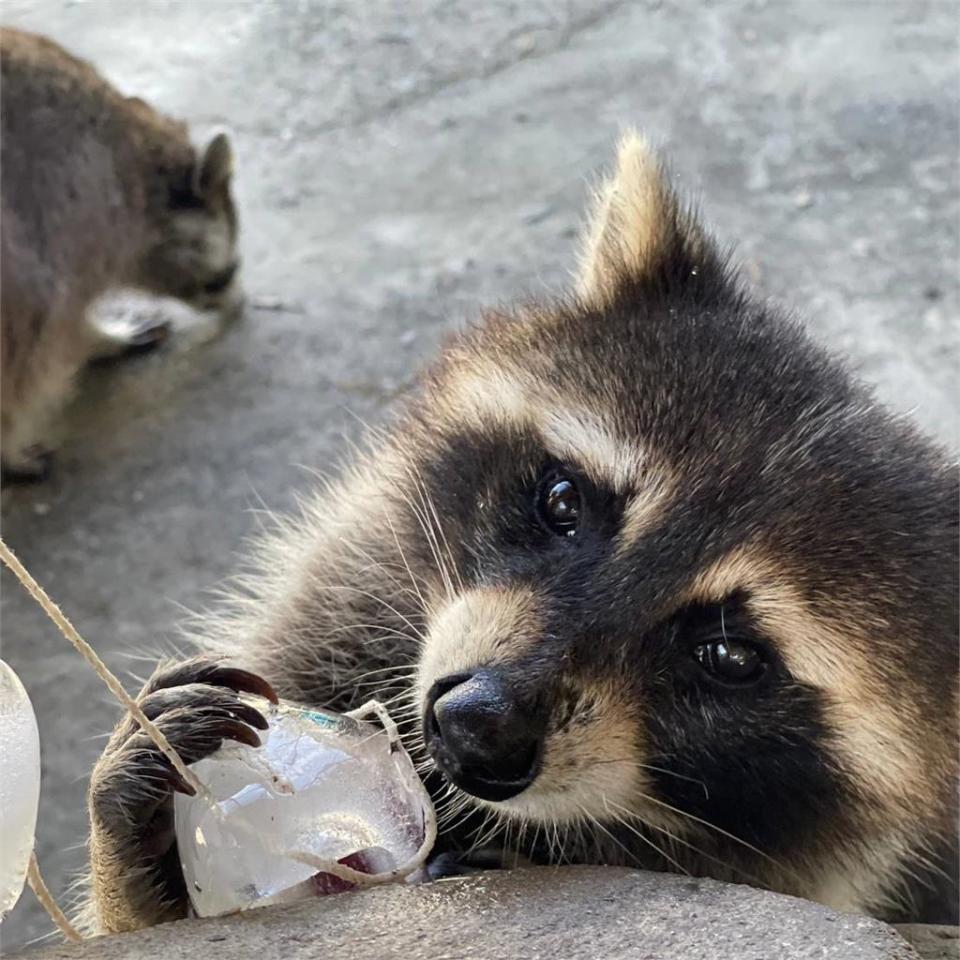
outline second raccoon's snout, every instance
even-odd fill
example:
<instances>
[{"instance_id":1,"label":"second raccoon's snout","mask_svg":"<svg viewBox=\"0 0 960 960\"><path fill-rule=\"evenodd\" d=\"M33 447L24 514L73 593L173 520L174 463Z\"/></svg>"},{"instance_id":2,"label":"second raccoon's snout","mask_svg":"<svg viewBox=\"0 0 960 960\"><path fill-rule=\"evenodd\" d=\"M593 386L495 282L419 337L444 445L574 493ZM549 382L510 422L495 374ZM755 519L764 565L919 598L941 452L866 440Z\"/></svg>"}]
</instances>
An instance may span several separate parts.
<instances>
[{"instance_id":1,"label":"second raccoon's snout","mask_svg":"<svg viewBox=\"0 0 960 960\"><path fill-rule=\"evenodd\" d=\"M501 674L493 670L480 670L471 674L464 673L447 676L434 683L427 696L423 720L424 737L429 751L442 773L457 786L478 798L493 801L503 801L519 794L533 782L539 771L546 721L542 711L524 702Z\"/></svg>"}]
</instances>

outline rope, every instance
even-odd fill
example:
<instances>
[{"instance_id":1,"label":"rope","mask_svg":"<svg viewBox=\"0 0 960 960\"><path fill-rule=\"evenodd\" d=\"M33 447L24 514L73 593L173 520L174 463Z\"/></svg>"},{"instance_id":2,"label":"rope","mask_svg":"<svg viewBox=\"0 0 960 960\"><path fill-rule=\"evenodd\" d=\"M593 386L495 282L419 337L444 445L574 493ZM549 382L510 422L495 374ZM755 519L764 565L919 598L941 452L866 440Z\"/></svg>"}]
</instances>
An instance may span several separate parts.
<instances>
[{"instance_id":1,"label":"rope","mask_svg":"<svg viewBox=\"0 0 960 960\"><path fill-rule=\"evenodd\" d=\"M27 874L28 883L39 901L66 939L73 942L80 942L83 938L59 907L42 878L35 852L31 851Z\"/></svg>"},{"instance_id":2,"label":"rope","mask_svg":"<svg viewBox=\"0 0 960 960\"><path fill-rule=\"evenodd\" d=\"M20 562L0 537L0 557L62 633L127 709L143 730L169 760L174 768L197 793L208 801L216 813L223 815L205 787L185 764L161 731L146 717L137 703L62 612ZM424 863L436 839L437 825L432 804L428 804L425 813L423 842L413 856L393 870L375 874L362 873L344 864L319 858L305 851L282 851L282 855L361 886L369 886L398 880L414 872ZM82 938L57 905L41 877L35 854L31 853L28 875L30 886L56 925L68 940L78 941ZM381 721L393 746L399 739L396 726L383 706L375 701L371 701L347 715L357 719L373 712Z\"/></svg>"},{"instance_id":3,"label":"rope","mask_svg":"<svg viewBox=\"0 0 960 960\"><path fill-rule=\"evenodd\" d=\"M205 788L185 764L159 728L147 718L137 703L127 692L119 680L108 668L89 644L85 641L58 607L23 566L4 541L0 537L0 557L68 640L127 709L139 725L167 758L180 776L199 794L206 794Z\"/></svg>"}]
</instances>

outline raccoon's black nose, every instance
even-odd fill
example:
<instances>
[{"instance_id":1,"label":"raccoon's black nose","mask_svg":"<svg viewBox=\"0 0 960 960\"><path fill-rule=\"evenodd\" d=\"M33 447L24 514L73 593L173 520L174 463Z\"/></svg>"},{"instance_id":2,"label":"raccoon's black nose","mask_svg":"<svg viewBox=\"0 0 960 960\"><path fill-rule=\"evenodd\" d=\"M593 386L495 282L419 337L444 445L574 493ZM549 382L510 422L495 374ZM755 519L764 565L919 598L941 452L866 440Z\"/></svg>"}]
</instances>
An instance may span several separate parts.
<instances>
[{"instance_id":1,"label":"raccoon's black nose","mask_svg":"<svg viewBox=\"0 0 960 960\"><path fill-rule=\"evenodd\" d=\"M519 794L533 782L539 770L545 723L538 711L525 707L504 679L494 670L482 670L472 674L458 674L443 678L435 683L428 694L424 715L424 733L428 748L438 767L450 781L474 796L491 801L502 801Z\"/></svg>"}]
</instances>

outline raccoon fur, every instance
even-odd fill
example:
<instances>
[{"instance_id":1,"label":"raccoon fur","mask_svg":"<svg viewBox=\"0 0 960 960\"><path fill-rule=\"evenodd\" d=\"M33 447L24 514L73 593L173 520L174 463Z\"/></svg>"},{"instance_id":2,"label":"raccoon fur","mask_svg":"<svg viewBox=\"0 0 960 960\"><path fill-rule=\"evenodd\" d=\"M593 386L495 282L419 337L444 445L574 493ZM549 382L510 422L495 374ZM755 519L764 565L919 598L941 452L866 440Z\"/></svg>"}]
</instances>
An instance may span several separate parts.
<instances>
[{"instance_id":1,"label":"raccoon fur","mask_svg":"<svg viewBox=\"0 0 960 960\"><path fill-rule=\"evenodd\" d=\"M0 427L0 457L6 478L37 479L45 474L50 458L41 441L45 427L65 402L77 373L88 362L154 346L166 337L168 325L154 321L141 324L126 337L112 336L95 326L87 312L94 299L114 287L130 287L182 299L194 306L231 312L238 304L237 262L237 219L230 191L231 151L227 137L219 133L200 155L190 143L185 125L159 114L140 99L124 97L87 64L41 36L10 29L0 30L0 113L2 120L0 171L0 348Z\"/></svg>"},{"instance_id":2,"label":"raccoon fur","mask_svg":"<svg viewBox=\"0 0 960 960\"><path fill-rule=\"evenodd\" d=\"M374 695L391 703L441 813L440 860L469 862L474 851L503 849L503 859L636 865L744 882L823 902L837 909L946 921L956 908L958 474L953 462L906 421L879 407L868 390L779 310L750 296L691 212L677 199L655 155L641 138L627 134L620 145L616 170L599 192L584 243L578 289L568 299L495 313L450 341L390 430L372 436L369 450L262 544L235 597L200 626L201 657L160 666L139 700L189 762L216 749L225 737L253 743L263 718L238 702L235 690L256 690L343 711ZM90 790L92 889L88 921L98 931L126 930L185 915L188 906L171 826L171 796L182 784L145 737L124 718L95 768Z\"/></svg>"}]
</instances>

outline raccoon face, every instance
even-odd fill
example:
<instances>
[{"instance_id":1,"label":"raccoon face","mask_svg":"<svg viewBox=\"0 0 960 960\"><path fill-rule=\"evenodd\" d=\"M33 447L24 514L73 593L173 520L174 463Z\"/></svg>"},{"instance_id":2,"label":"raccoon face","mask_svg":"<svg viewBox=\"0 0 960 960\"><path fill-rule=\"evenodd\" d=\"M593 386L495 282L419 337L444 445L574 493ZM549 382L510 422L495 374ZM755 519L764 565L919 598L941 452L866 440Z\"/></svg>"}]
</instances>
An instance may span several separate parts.
<instances>
[{"instance_id":1,"label":"raccoon face","mask_svg":"<svg viewBox=\"0 0 960 960\"><path fill-rule=\"evenodd\" d=\"M180 172L169 182L166 200L155 235L155 239L146 256L143 271L143 284L153 292L179 298L197 309L229 312L238 309L243 299L237 275L240 261L237 250L238 220L230 188L233 164L231 147L225 134L217 134L190 170Z\"/></svg>"},{"instance_id":2,"label":"raccoon face","mask_svg":"<svg viewBox=\"0 0 960 960\"><path fill-rule=\"evenodd\" d=\"M733 876L855 909L883 902L912 857L950 829L956 780L957 475L940 452L874 404L867 392L787 318L747 297L702 229L679 204L648 147L632 135L621 144L616 175L602 187L586 242L578 297L555 309L531 308L491 318L448 348L411 417L403 460L420 554L404 558L436 573L426 582L427 626L414 692L425 745L439 772L471 802L535 830L589 829L624 863L650 846L708 873L730 868Z\"/></svg>"}]
</instances>

